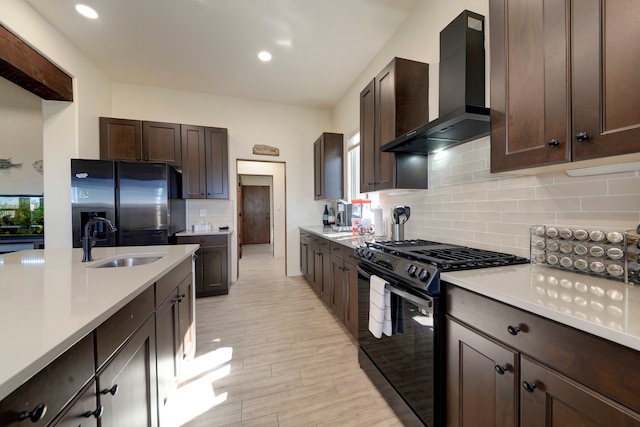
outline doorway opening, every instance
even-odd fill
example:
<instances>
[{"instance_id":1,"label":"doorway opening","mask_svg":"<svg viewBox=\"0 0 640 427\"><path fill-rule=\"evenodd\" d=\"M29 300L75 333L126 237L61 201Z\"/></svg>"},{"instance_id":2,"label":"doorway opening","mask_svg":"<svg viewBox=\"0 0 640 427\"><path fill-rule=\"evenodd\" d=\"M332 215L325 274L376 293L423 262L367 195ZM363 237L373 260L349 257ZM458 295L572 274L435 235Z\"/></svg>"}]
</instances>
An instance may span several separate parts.
<instances>
[{"instance_id":1,"label":"doorway opening","mask_svg":"<svg viewBox=\"0 0 640 427\"><path fill-rule=\"evenodd\" d=\"M239 260L248 257L269 255L273 258L284 258L284 272L286 276L286 215L285 162L241 160L237 159L237 235L238 245L237 250L239 271Z\"/></svg>"}]
</instances>

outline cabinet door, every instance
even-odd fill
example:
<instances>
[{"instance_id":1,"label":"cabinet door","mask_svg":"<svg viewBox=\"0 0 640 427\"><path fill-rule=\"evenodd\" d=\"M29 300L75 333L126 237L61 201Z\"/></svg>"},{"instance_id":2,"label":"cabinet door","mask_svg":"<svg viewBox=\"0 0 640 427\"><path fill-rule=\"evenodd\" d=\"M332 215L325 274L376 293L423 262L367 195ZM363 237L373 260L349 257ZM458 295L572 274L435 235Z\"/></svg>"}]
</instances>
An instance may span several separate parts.
<instances>
[{"instance_id":1,"label":"cabinet door","mask_svg":"<svg viewBox=\"0 0 640 427\"><path fill-rule=\"evenodd\" d=\"M346 301L344 322L346 327L357 340L358 328L358 275L356 265L345 260L343 272L343 282L345 287Z\"/></svg>"},{"instance_id":2,"label":"cabinet door","mask_svg":"<svg viewBox=\"0 0 640 427\"><path fill-rule=\"evenodd\" d=\"M333 255L330 257L331 261L331 279L333 283L332 293L330 303L333 312L343 324L345 320L345 305L346 298L344 286L344 263L342 259Z\"/></svg>"},{"instance_id":3,"label":"cabinet door","mask_svg":"<svg viewBox=\"0 0 640 427\"><path fill-rule=\"evenodd\" d=\"M305 277L308 283L313 287L314 280L315 276L315 264L316 252L313 247L310 241L307 247L307 273Z\"/></svg>"},{"instance_id":4,"label":"cabinet door","mask_svg":"<svg viewBox=\"0 0 640 427\"><path fill-rule=\"evenodd\" d=\"M97 375L100 405L105 409L101 418L101 427L144 426L157 426L157 403L155 333L154 322L149 320L142 326Z\"/></svg>"},{"instance_id":5,"label":"cabinet door","mask_svg":"<svg viewBox=\"0 0 640 427\"><path fill-rule=\"evenodd\" d=\"M375 79L375 91L374 95L376 108L375 117L374 152L375 174L375 190L382 190L394 187L395 164L394 153L384 153L380 151L380 147L396 138L396 116L395 69L395 62L392 61Z\"/></svg>"},{"instance_id":6,"label":"cabinet door","mask_svg":"<svg viewBox=\"0 0 640 427\"><path fill-rule=\"evenodd\" d=\"M314 199L318 200L323 198L324 191L323 170L322 163L323 155L322 151L323 146L322 141L322 137L314 142Z\"/></svg>"},{"instance_id":7,"label":"cabinet door","mask_svg":"<svg viewBox=\"0 0 640 427\"><path fill-rule=\"evenodd\" d=\"M142 138L142 152L144 161L163 162L179 167L181 166L181 128L179 124L158 122L152 122L146 121L141 123L143 127Z\"/></svg>"},{"instance_id":8,"label":"cabinet door","mask_svg":"<svg viewBox=\"0 0 640 427\"><path fill-rule=\"evenodd\" d=\"M165 405L170 395L177 386L179 375L179 369L177 356L179 345L178 326L178 303L177 292L175 291L156 309L156 347L158 394L159 413L161 421L164 417Z\"/></svg>"},{"instance_id":9,"label":"cabinet door","mask_svg":"<svg viewBox=\"0 0 640 427\"><path fill-rule=\"evenodd\" d=\"M522 388L520 392L521 422L521 427L538 426L570 426L593 427L616 426L640 426L640 415L617 403L608 399L572 380L557 373L525 356L521 357L521 372Z\"/></svg>"},{"instance_id":10,"label":"cabinet door","mask_svg":"<svg viewBox=\"0 0 640 427\"><path fill-rule=\"evenodd\" d=\"M206 198L206 187L207 183L206 178L205 145L204 129L203 127L187 125L181 125L181 135L183 182L183 193L188 199Z\"/></svg>"},{"instance_id":11,"label":"cabinet door","mask_svg":"<svg viewBox=\"0 0 640 427\"><path fill-rule=\"evenodd\" d=\"M506 0L490 0L491 85L491 172L498 172L570 161L571 144L570 129L571 96L569 90L569 0L525 0L514 2ZM598 90L594 83L593 90Z\"/></svg>"},{"instance_id":12,"label":"cabinet door","mask_svg":"<svg viewBox=\"0 0 640 427\"><path fill-rule=\"evenodd\" d=\"M375 80L372 80L363 90L360 94L360 189L361 193L374 191L376 178L375 168L376 164L375 131L376 116L375 103Z\"/></svg>"},{"instance_id":13,"label":"cabinet door","mask_svg":"<svg viewBox=\"0 0 640 427\"><path fill-rule=\"evenodd\" d=\"M228 294L228 280L227 257L227 247L207 246L201 246L203 262L202 260L203 275L202 296L215 295Z\"/></svg>"},{"instance_id":14,"label":"cabinet door","mask_svg":"<svg viewBox=\"0 0 640 427\"><path fill-rule=\"evenodd\" d=\"M193 281L191 275L188 275L181 283L178 288L179 312L179 342L180 346L178 354L181 360L191 359L195 354L195 329L193 292L192 285Z\"/></svg>"},{"instance_id":15,"label":"cabinet door","mask_svg":"<svg viewBox=\"0 0 640 427\"><path fill-rule=\"evenodd\" d=\"M326 304L330 304L332 292L332 282L331 259L329 249L329 242L323 239L324 240L320 243L319 258L320 267L322 272L318 282L320 294L321 297Z\"/></svg>"},{"instance_id":16,"label":"cabinet door","mask_svg":"<svg viewBox=\"0 0 640 427\"><path fill-rule=\"evenodd\" d=\"M640 28L637 23L640 12L640 3L633 0L610 1L598 0L572 1L572 39L573 99L573 160L577 160L639 152L640 148L640 80L637 75L640 64ZM579 137L582 132L588 135L586 140Z\"/></svg>"},{"instance_id":17,"label":"cabinet door","mask_svg":"<svg viewBox=\"0 0 640 427\"><path fill-rule=\"evenodd\" d=\"M206 197L213 199L228 199L229 195L228 184L228 139L227 130L222 128L208 128L204 129L205 135L206 181L207 194Z\"/></svg>"},{"instance_id":18,"label":"cabinet door","mask_svg":"<svg viewBox=\"0 0 640 427\"><path fill-rule=\"evenodd\" d=\"M307 260L308 254L307 255L308 249L308 244L306 240L306 239L301 238L300 241L300 271L304 277L306 277L308 273L307 274L308 266L308 258Z\"/></svg>"},{"instance_id":19,"label":"cabinet door","mask_svg":"<svg viewBox=\"0 0 640 427\"><path fill-rule=\"evenodd\" d=\"M518 426L517 412L518 380L518 353L454 321L447 317L445 322L447 343L446 368L446 413L448 426Z\"/></svg>"},{"instance_id":20,"label":"cabinet door","mask_svg":"<svg viewBox=\"0 0 640 427\"><path fill-rule=\"evenodd\" d=\"M119 160L142 161L142 121L101 117L99 118L100 136L100 159L107 160Z\"/></svg>"},{"instance_id":21,"label":"cabinet door","mask_svg":"<svg viewBox=\"0 0 640 427\"><path fill-rule=\"evenodd\" d=\"M98 419L102 417L103 408L97 405L95 381L92 381L89 387L80 394L80 395L59 420L54 422L51 426L60 427L95 427L98 423Z\"/></svg>"}]
</instances>

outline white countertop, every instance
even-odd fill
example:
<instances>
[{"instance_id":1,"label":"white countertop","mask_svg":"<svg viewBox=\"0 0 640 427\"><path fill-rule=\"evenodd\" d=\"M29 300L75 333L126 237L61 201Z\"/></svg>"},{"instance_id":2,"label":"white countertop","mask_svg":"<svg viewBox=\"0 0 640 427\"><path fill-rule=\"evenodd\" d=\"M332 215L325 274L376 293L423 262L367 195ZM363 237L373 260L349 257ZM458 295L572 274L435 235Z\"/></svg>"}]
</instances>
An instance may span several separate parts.
<instances>
[{"instance_id":1,"label":"white countertop","mask_svg":"<svg viewBox=\"0 0 640 427\"><path fill-rule=\"evenodd\" d=\"M452 273L441 273L441 280L527 311L631 348L640 351L640 287L616 281L554 268L525 264L513 266L461 271ZM305 226L300 228L340 243L355 247L362 243L362 238L346 239L342 236L332 237L336 233L326 230L321 226Z\"/></svg>"},{"instance_id":2,"label":"white countertop","mask_svg":"<svg viewBox=\"0 0 640 427\"><path fill-rule=\"evenodd\" d=\"M4 343L0 358L0 400L5 397L103 322L182 261L190 257L199 245L176 245L103 248L92 248L94 262L82 263L82 249L52 249L23 251L0 255L0 334ZM110 268L87 268L106 259L128 254L154 254L163 255L161 259L153 263L132 267Z\"/></svg>"}]
</instances>

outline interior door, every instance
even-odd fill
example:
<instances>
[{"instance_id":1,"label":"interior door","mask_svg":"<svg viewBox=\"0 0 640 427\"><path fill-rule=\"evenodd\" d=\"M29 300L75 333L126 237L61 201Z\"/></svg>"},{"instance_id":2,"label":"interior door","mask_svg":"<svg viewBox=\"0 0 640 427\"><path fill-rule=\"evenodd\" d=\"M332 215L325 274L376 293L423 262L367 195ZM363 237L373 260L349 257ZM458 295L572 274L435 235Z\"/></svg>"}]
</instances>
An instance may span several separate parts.
<instances>
[{"instance_id":1,"label":"interior door","mask_svg":"<svg viewBox=\"0 0 640 427\"><path fill-rule=\"evenodd\" d=\"M243 214L242 227L243 244L259 244L270 243L270 190L269 186L261 186L245 185L242 189L242 212Z\"/></svg>"}]
</instances>

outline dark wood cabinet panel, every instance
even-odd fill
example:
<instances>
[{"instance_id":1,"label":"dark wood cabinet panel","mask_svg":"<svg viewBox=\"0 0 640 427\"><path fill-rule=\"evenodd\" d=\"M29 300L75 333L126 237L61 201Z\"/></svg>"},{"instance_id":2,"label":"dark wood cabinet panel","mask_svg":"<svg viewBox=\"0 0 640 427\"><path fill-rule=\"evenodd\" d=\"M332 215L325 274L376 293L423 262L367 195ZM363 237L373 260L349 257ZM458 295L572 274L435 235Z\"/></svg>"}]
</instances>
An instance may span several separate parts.
<instances>
[{"instance_id":1,"label":"dark wood cabinet panel","mask_svg":"<svg viewBox=\"0 0 640 427\"><path fill-rule=\"evenodd\" d=\"M206 198L206 171L204 133L204 128L198 126L182 125L181 129L182 139L183 185L183 193L185 198L193 199L194 198Z\"/></svg>"},{"instance_id":2,"label":"dark wood cabinet panel","mask_svg":"<svg viewBox=\"0 0 640 427\"><path fill-rule=\"evenodd\" d=\"M326 239L322 239L319 244L318 256L319 268L320 272L318 279L318 286L321 298L323 299L326 304L330 304L332 290L331 261L329 247L329 243Z\"/></svg>"},{"instance_id":3,"label":"dark wood cabinet panel","mask_svg":"<svg viewBox=\"0 0 640 427\"><path fill-rule=\"evenodd\" d=\"M154 312L155 306L155 291L153 286L151 286L97 328L95 335L96 357L96 368L99 369L143 322Z\"/></svg>"},{"instance_id":4,"label":"dark wood cabinet panel","mask_svg":"<svg viewBox=\"0 0 640 427\"><path fill-rule=\"evenodd\" d=\"M490 0L491 28L491 171L496 172L516 169L530 165L543 165L569 161L571 142L570 132L569 49L569 2L565 0L547 0L543 2L535 0L512 2L505 0Z\"/></svg>"},{"instance_id":5,"label":"dark wood cabinet panel","mask_svg":"<svg viewBox=\"0 0 640 427\"><path fill-rule=\"evenodd\" d=\"M26 424L41 426L45 426L67 405L83 386L91 380L95 371L94 358L94 346L93 335L91 334L84 338L46 367L0 402L0 426L22 426ZM30 414L37 418L36 414L39 406L47 409L39 420L33 423L29 420L21 421L20 416Z\"/></svg>"},{"instance_id":6,"label":"dark wood cabinet panel","mask_svg":"<svg viewBox=\"0 0 640 427\"><path fill-rule=\"evenodd\" d=\"M331 275L333 286L330 304L334 314L343 324L345 320L346 294L344 284L344 277L343 273L344 269L344 262L342 258L332 254L331 257Z\"/></svg>"},{"instance_id":7,"label":"dark wood cabinet panel","mask_svg":"<svg viewBox=\"0 0 640 427\"><path fill-rule=\"evenodd\" d=\"M179 124L101 117L99 121L100 129L100 159L134 161L165 162L177 167L181 167L181 137Z\"/></svg>"},{"instance_id":8,"label":"dark wood cabinet panel","mask_svg":"<svg viewBox=\"0 0 640 427\"><path fill-rule=\"evenodd\" d=\"M640 3L632 0L623 0L614 2L601 0L587 0L572 3L572 20L573 120L572 134L574 141L572 148L573 161L623 154L640 152L640 81L637 77L640 66L640 34L636 20L640 14ZM581 133L586 133L587 139L578 138Z\"/></svg>"},{"instance_id":9,"label":"dark wood cabinet panel","mask_svg":"<svg viewBox=\"0 0 640 427\"><path fill-rule=\"evenodd\" d=\"M481 371L480 365L485 365L482 372L488 375L490 365L495 362L495 371L504 366L505 375L513 371L517 384L508 395L506 387L500 393L501 399L513 395L520 404L517 413L521 425L595 425L640 425L640 404L636 396L640 393L640 372L635 369L620 370L619 366L636 366L640 360L638 352L454 286L446 284L447 316L447 352L448 421L449 425L479 425L472 421L464 423L460 414L468 404L460 397L461 389L472 388L479 380L486 384L490 380L476 377ZM465 399L470 401L468 408L485 408L490 405L488 392L468 394ZM487 413L488 418L511 420L512 414L507 404L494 406L495 414ZM495 350L503 347L519 356L514 362L505 355L495 357ZM477 365L466 371L469 381L459 373L462 366L476 359ZM493 425L512 425L496 423Z\"/></svg>"},{"instance_id":10,"label":"dark wood cabinet panel","mask_svg":"<svg viewBox=\"0 0 640 427\"><path fill-rule=\"evenodd\" d=\"M190 243L200 244L200 248L196 251L195 270L195 289L196 297L201 297L228 294L229 290L229 278L230 268L228 252L229 244L229 234L222 235L207 235L185 236L177 236L177 244L186 244Z\"/></svg>"},{"instance_id":11,"label":"dark wood cabinet panel","mask_svg":"<svg viewBox=\"0 0 640 427\"><path fill-rule=\"evenodd\" d=\"M346 327L351 333L353 337L357 339L358 329L358 275L356 265L350 262L345 258L344 262L343 273L345 288L345 293L347 297L345 308L344 322Z\"/></svg>"},{"instance_id":12,"label":"dark wood cabinet panel","mask_svg":"<svg viewBox=\"0 0 640 427\"><path fill-rule=\"evenodd\" d=\"M99 401L103 409L103 414L100 420L101 427L142 426L154 427L158 425L157 399L155 333L155 322L149 318L96 376L97 380Z\"/></svg>"},{"instance_id":13,"label":"dark wood cabinet panel","mask_svg":"<svg viewBox=\"0 0 640 427\"><path fill-rule=\"evenodd\" d=\"M628 53L639 51L640 43L633 17L640 15L640 4L631 0L612 2L597 0L571 2L567 0L523 1L490 0L491 29L491 172L499 172L636 153L640 152L640 82L635 77L640 66L640 57Z\"/></svg>"},{"instance_id":14,"label":"dark wood cabinet panel","mask_svg":"<svg viewBox=\"0 0 640 427\"><path fill-rule=\"evenodd\" d=\"M380 161L379 157L375 148L375 126L376 122L375 95L375 78L361 91L360 96L360 192L365 192L375 191L376 173L376 166Z\"/></svg>"},{"instance_id":15,"label":"dark wood cabinet panel","mask_svg":"<svg viewBox=\"0 0 640 427\"><path fill-rule=\"evenodd\" d=\"M143 130L142 135L142 152L144 161L165 162L175 166L181 166L181 138L180 125L173 123L154 122L144 121L142 123Z\"/></svg>"},{"instance_id":16,"label":"dark wood cabinet panel","mask_svg":"<svg viewBox=\"0 0 640 427\"><path fill-rule=\"evenodd\" d=\"M156 308L156 348L157 370L159 416L161 421L165 416L165 406L171 393L178 386L179 370L179 358L177 357L179 344L178 325L178 303L176 290L163 302Z\"/></svg>"},{"instance_id":17,"label":"dark wood cabinet panel","mask_svg":"<svg viewBox=\"0 0 640 427\"><path fill-rule=\"evenodd\" d=\"M308 272L308 251L309 249L308 238L305 232L300 232L300 271L306 279Z\"/></svg>"},{"instance_id":18,"label":"dark wood cabinet panel","mask_svg":"<svg viewBox=\"0 0 640 427\"><path fill-rule=\"evenodd\" d=\"M101 418L103 409L97 402L95 381L92 381L87 389L85 389L69 407L59 420L53 422L52 426L59 427L94 427L98 425L98 419Z\"/></svg>"},{"instance_id":19,"label":"dark wood cabinet panel","mask_svg":"<svg viewBox=\"0 0 640 427\"><path fill-rule=\"evenodd\" d=\"M343 134L331 133L324 132L314 143L314 200L327 199L339 199L343 198L344 190L344 169L343 152L344 138Z\"/></svg>"},{"instance_id":20,"label":"dark wood cabinet panel","mask_svg":"<svg viewBox=\"0 0 640 427\"><path fill-rule=\"evenodd\" d=\"M99 121L100 129L100 159L121 160L142 161L142 122L134 120L100 117Z\"/></svg>"},{"instance_id":21,"label":"dark wood cabinet panel","mask_svg":"<svg viewBox=\"0 0 640 427\"><path fill-rule=\"evenodd\" d=\"M522 427L546 426L550 427L554 426L559 427L571 425L585 427L620 426L640 426L640 415L617 403L525 356L521 356L521 375L523 388L520 392L521 422Z\"/></svg>"},{"instance_id":22,"label":"dark wood cabinet panel","mask_svg":"<svg viewBox=\"0 0 640 427\"><path fill-rule=\"evenodd\" d=\"M518 353L452 320L448 317L445 322L446 328L446 352L447 367L446 378L447 426L518 426L517 402L518 372Z\"/></svg>"},{"instance_id":23,"label":"dark wood cabinet panel","mask_svg":"<svg viewBox=\"0 0 640 427\"><path fill-rule=\"evenodd\" d=\"M228 184L228 138L227 129L206 127L205 130L205 147L207 179L207 198L218 199L228 199L229 195Z\"/></svg>"},{"instance_id":24,"label":"dark wood cabinet panel","mask_svg":"<svg viewBox=\"0 0 640 427\"><path fill-rule=\"evenodd\" d=\"M360 191L365 192L396 188L420 189L428 186L427 174L428 164L426 155L381 152L380 147L399 136L412 130L429 121L428 102L428 64L395 57L360 93L360 160L361 166ZM408 172L405 167L413 166Z\"/></svg>"},{"instance_id":25,"label":"dark wood cabinet panel","mask_svg":"<svg viewBox=\"0 0 640 427\"><path fill-rule=\"evenodd\" d=\"M197 199L225 199L229 198L228 187L228 138L226 129L187 125L182 125L181 129L182 135L183 181L183 192L186 198Z\"/></svg>"},{"instance_id":26,"label":"dark wood cabinet panel","mask_svg":"<svg viewBox=\"0 0 640 427\"><path fill-rule=\"evenodd\" d=\"M179 310L179 349L178 354L182 361L191 358L195 353L195 320L194 316L195 310L193 296L195 293L193 289L193 280L191 274L183 279L178 288Z\"/></svg>"}]
</instances>

